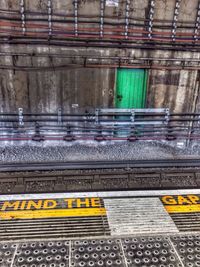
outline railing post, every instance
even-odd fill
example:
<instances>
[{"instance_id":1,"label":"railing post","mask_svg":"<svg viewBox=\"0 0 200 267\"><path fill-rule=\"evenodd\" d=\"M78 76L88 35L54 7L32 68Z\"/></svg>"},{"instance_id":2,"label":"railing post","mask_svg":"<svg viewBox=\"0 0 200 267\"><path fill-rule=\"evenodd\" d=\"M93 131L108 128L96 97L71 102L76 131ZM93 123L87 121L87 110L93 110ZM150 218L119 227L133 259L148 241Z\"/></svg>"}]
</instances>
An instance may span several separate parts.
<instances>
[{"instance_id":1,"label":"railing post","mask_svg":"<svg viewBox=\"0 0 200 267\"><path fill-rule=\"evenodd\" d=\"M95 112L95 124L99 124L99 109L96 109Z\"/></svg>"},{"instance_id":2,"label":"railing post","mask_svg":"<svg viewBox=\"0 0 200 267\"><path fill-rule=\"evenodd\" d=\"M62 109L60 108L58 108L58 124L62 124Z\"/></svg>"},{"instance_id":3,"label":"railing post","mask_svg":"<svg viewBox=\"0 0 200 267\"><path fill-rule=\"evenodd\" d=\"M24 119L23 114L23 108L18 108L18 119L19 127L20 127L24 126L24 124L23 117Z\"/></svg>"}]
</instances>

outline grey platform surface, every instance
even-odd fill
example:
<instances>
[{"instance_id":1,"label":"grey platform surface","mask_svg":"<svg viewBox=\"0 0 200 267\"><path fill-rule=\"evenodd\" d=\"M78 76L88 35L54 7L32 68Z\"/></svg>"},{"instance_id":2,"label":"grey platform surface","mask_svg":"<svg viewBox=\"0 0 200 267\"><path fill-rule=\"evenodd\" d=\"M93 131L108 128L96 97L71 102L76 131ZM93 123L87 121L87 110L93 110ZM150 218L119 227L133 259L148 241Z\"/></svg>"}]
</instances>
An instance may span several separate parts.
<instances>
[{"instance_id":1,"label":"grey platform surface","mask_svg":"<svg viewBox=\"0 0 200 267\"><path fill-rule=\"evenodd\" d=\"M141 267L173 267L177 266L196 267L200 266L200 190L183 190L181 191L146 191L106 192L95 192L55 194L45 194L0 196L0 267L107 267L111 266L118 267ZM78 209L76 202L91 202L91 197L97 197L94 207L88 208L82 205ZM57 204L52 210L49 206L44 207L44 201L50 201ZM66 208L63 201L68 200L74 201L75 206ZM37 200L34 204L35 208L29 209L27 202ZM163 204L162 196L167 196L170 205ZM57 214L64 212L64 216L58 218ZM68 209L74 215L69 217ZM95 214L96 204L100 205ZM43 206L37 207L40 200ZM50 214L47 218L40 215ZM33 217L35 211L38 218Z\"/></svg>"}]
</instances>

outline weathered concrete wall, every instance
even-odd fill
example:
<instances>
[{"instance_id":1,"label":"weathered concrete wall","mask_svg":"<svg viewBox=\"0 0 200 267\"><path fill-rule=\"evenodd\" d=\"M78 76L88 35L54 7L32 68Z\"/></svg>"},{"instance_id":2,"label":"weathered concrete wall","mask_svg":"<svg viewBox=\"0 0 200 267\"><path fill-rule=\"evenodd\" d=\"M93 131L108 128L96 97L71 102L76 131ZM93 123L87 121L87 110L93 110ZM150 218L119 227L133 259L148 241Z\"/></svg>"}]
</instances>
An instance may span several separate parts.
<instances>
[{"instance_id":1,"label":"weathered concrete wall","mask_svg":"<svg viewBox=\"0 0 200 267\"><path fill-rule=\"evenodd\" d=\"M65 112L75 111L74 109L78 108L84 111L96 107L105 107L112 106L113 101L114 89L115 70L111 69L88 69L76 68L78 69L73 69L50 71L36 71L32 72L22 71L4 70L0 72L0 95L1 111L7 112L14 111L19 107L23 107L26 111L37 112L55 112L60 106Z\"/></svg>"},{"instance_id":2,"label":"weathered concrete wall","mask_svg":"<svg viewBox=\"0 0 200 267\"><path fill-rule=\"evenodd\" d=\"M69 112L74 110L78 107L84 110L96 107L112 107L113 103L115 86L115 69L111 69L92 68L88 69L80 68L65 68L60 69L29 71L0 70L0 110L5 112L14 111L19 107L23 107L26 111L48 112L52 112L56 111L58 107L62 107L64 111ZM200 58L200 53L185 52L173 53L169 51L150 51L131 49L112 49L70 48L35 46L6 46L0 45L0 51L5 52L28 52L37 54L44 53L48 53L49 57L45 58L32 56L28 57L0 57L0 64L5 65L29 66L44 67L62 65L72 63L61 57L64 54L73 55L116 56L128 56L138 59L148 57L181 58ZM192 111L195 98L195 91L197 80L198 70L152 70L149 70L149 76L147 100L147 107L168 107L175 112L183 112ZM174 14L175 0L156 0L154 19L163 20L163 24L172 20ZM198 0L189 1L187 0L182 0L180 10L179 21L195 22ZM78 13L81 15L88 15L99 16L100 12L100 0L79 0ZM131 1L130 10L130 16L141 19L148 18L148 0ZM73 0L53 0L53 13L61 13L65 16L74 13ZM47 0L25 0L26 10L47 12ZM105 7L105 15L110 16L114 16L119 20L125 13L125 0L120 0L119 8L113 7ZM19 10L19 0L0 0L0 9ZM61 56L57 58L51 56L53 53Z\"/></svg>"},{"instance_id":3,"label":"weathered concrete wall","mask_svg":"<svg viewBox=\"0 0 200 267\"><path fill-rule=\"evenodd\" d=\"M115 69L111 68L81 68L83 67L56 69L56 65L65 66L66 62L69 63L69 59L50 57L13 57L7 56L1 59L1 62L5 64L26 66L35 66L39 67L50 66L55 66L55 69L49 70L25 71L1 70L0 75L0 93L1 111L14 111L19 107L24 107L25 110L35 112L54 112L61 106L65 112L75 111L76 107L84 110L97 107L113 107L115 84ZM192 111L198 71L196 70L157 70L153 69L149 71L148 91L146 107L168 107L175 112L186 112ZM138 50L113 50L106 49L102 50L94 49L88 49L50 48L26 47L10 47L1 47L1 51L36 53L35 54L48 52L48 54L73 55L80 55L113 56L117 54L121 56L127 55L136 59L144 58L148 56L150 57L175 58L198 58L199 54L189 53L176 53L159 51L153 52Z\"/></svg>"},{"instance_id":4,"label":"weathered concrete wall","mask_svg":"<svg viewBox=\"0 0 200 267\"><path fill-rule=\"evenodd\" d=\"M191 112L194 98L197 73L197 71L192 71L182 70L178 71L174 70L151 70L149 77L149 86L147 102L147 107L169 107L171 111L176 112Z\"/></svg>"}]
</instances>

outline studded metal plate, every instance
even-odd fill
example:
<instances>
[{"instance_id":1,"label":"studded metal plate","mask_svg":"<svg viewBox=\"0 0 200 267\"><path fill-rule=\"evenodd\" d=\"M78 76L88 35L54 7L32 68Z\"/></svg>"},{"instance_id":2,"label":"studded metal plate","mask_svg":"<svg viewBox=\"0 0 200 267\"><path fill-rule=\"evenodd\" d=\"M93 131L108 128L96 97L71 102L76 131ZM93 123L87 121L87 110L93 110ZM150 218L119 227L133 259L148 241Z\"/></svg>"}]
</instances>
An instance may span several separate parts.
<instances>
[{"instance_id":1,"label":"studded metal plate","mask_svg":"<svg viewBox=\"0 0 200 267\"><path fill-rule=\"evenodd\" d=\"M69 266L69 241L63 241L65 242L59 241L50 241L48 242L26 242L19 244L14 261L13 267L65 267Z\"/></svg>"},{"instance_id":2,"label":"studded metal plate","mask_svg":"<svg viewBox=\"0 0 200 267\"><path fill-rule=\"evenodd\" d=\"M8 243L4 242L0 243L0 267L84 267L110 267L158 267L200 267L200 235L173 235L169 236L149 236L118 239L114 238L90 239L73 240L35 241Z\"/></svg>"},{"instance_id":3,"label":"studded metal plate","mask_svg":"<svg viewBox=\"0 0 200 267\"><path fill-rule=\"evenodd\" d=\"M4 243L0 243L0 266L5 267L11 266L13 259L17 246L16 244Z\"/></svg>"},{"instance_id":4,"label":"studded metal plate","mask_svg":"<svg viewBox=\"0 0 200 267\"><path fill-rule=\"evenodd\" d=\"M71 266L78 267L93 267L91 266L98 267L108 267L106 266L118 267L125 266L124 263L123 258L123 254L121 250L120 240L110 239L101 239L99 240L90 240L74 241L72 244Z\"/></svg>"},{"instance_id":5,"label":"studded metal plate","mask_svg":"<svg viewBox=\"0 0 200 267\"><path fill-rule=\"evenodd\" d=\"M200 266L200 235L188 235L186 236L176 236L170 237L172 242L172 243L177 251L184 266L189 267L196 267Z\"/></svg>"},{"instance_id":6,"label":"studded metal plate","mask_svg":"<svg viewBox=\"0 0 200 267\"><path fill-rule=\"evenodd\" d=\"M182 266L174 250L168 241L168 238L156 237L140 237L136 238L130 238L122 239L122 244L127 264L127 266L137 266L141 267L141 266L145 267L149 266L154 267L158 266L161 267L173 267Z\"/></svg>"}]
</instances>

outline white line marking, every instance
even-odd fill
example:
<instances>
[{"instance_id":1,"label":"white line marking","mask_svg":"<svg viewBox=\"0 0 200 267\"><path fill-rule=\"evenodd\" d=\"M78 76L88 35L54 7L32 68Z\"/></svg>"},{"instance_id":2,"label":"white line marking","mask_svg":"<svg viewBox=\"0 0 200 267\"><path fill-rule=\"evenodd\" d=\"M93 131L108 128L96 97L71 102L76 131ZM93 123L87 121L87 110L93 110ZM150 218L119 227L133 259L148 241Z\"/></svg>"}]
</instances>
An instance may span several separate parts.
<instances>
[{"instance_id":1,"label":"white line marking","mask_svg":"<svg viewBox=\"0 0 200 267\"><path fill-rule=\"evenodd\" d=\"M170 238L168 240L171 246L175 252L176 255L182 266L183 267L185 266L182 261L180 256L173 243Z\"/></svg>"},{"instance_id":2,"label":"white line marking","mask_svg":"<svg viewBox=\"0 0 200 267\"><path fill-rule=\"evenodd\" d=\"M15 258L17 251L17 250L19 246L19 244L17 244L14 252L11 264L11 267L13 266Z\"/></svg>"},{"instance_id":3,"label":"white line marking","mask_svg":"<svg viewBox=\"0 0 200 267\"><path fill-rule=\"evenodd\" d=\"M71 256L72 250L71 249L72 245L72 241L70 239L69 244L69 261L68 259L69 266L73 266L71 264Z\"/></svg>"},{"instance_id":4,"label":"white line marking","mask_svg":"<svg viewBox=\"0 0 200 267\"><path fill-rule=\"evenodd\" d=\"M123 254L123 256L125 267L128 267L127 261L123 247L122 241L120 238L120 243L119 241L121 248L121 250Z\"/></svg>"},{"instance_id":5,"label":"white line marking","mask_svg":"<svg viewBox=\"0 0 200 267\"><path fill-rule=\"evenodd\" d=\"M121 191L99 192L85 192L63 193L50 193L32 194L28 194L6 195L0 195L0 201L21 200L21 199L25 200L32 199L45 199L66 198L74 198L95 197L100 197L104 198L109 197L107 198L116 197L146 197L150 196L155 197L165 195L179 195L196 194L200 194L200 189L181 189L177 190L160 190L138 191Z\"/></svg>"}]
</instances>

